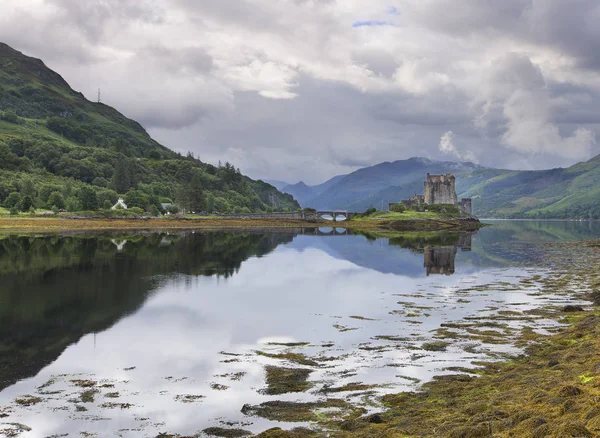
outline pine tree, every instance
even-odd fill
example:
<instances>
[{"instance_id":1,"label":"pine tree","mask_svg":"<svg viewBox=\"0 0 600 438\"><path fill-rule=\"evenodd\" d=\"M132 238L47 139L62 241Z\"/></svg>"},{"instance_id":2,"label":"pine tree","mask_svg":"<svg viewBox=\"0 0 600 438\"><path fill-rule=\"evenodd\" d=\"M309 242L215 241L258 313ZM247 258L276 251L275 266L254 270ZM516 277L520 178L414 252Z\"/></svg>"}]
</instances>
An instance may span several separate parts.
<instances>
[{"instance_id":1,"label":"pine tree","mask_svg":"<svg viewBox=\"0 0 600 438\"><path fill-rule=\"evenodd\" d=\"M112 184L114 188L117 193L122 194L127 192L131 186L131 180L127 164L124 160L119 160L115 168L115 172L113 176Z\"/></svg>"},{"instance_id":2,"label":"pine tree","mask_svg":"<svg viewBox=\"0 0 600 438\"><path fill-rule=\"evenodd\" d=\"M80 189L79 194L79 200L81 203L83 210L90 211L98 209L98 202L96 192L90 187L85 186Z\"/></svg>"}]
</instances>

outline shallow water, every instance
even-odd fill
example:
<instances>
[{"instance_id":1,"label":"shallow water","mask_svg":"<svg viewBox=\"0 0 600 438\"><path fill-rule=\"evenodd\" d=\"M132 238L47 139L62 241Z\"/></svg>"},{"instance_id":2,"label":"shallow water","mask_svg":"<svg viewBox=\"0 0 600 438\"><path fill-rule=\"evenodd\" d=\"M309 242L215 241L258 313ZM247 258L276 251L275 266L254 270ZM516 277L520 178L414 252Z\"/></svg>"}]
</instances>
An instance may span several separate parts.
<instances>
[{"instance_id":1,"label":"shallow water","mask_svg":"<svg viewBox=\"0 0 600 438\"><path fill-rule=\"evenodd\" d=\"M12 236L0 239L0 368L2 428L31 437L83 432L100 435L153 436L160 432L191 434L212 426L234 427L256 432L275 426L290 427L299 425L246 415L243 405L257 405L269 400L306 401L341 398L363 406L367 411L378 410L378 395L412 389L453 367L473 368L472 361L497 360L522 352L512 341L522 326L541 331L551 330L559 323L538 310L573 303L572 290L547 292L540 282L549 271L546 242L600 238L600 224L593 222L497 222L474 235L425 235L414 238L375 239L331 229L270 232L154 233L36 237ZM310 370L307 391L270 395L264 378L266 365ZM442 323L465 335L451 340L440 338ZM427 344L440 339L449 344L438 351ZM497 327L483 329L475 324L493 320Z\"/></svg>"}]
</instances>

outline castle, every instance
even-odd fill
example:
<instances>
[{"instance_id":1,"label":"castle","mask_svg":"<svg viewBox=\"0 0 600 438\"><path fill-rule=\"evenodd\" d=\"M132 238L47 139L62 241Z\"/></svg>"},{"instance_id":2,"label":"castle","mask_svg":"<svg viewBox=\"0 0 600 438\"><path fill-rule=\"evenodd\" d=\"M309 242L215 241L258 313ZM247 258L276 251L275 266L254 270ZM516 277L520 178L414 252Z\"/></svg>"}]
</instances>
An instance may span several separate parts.
<instances>
[{"instance_id":1,"label":"castle","mask_svg":"<svg viewBox=\"0 0 600 438\"><path fill-rule=\"evenodd\" d=\"M408 200L400 201L408 208L417 207L421 205L427 205L446 204L458 206L463 211L472 215L472 200L469 198L462 198L459 202L456 192L454 175L450 174L442 175L432 175L427 172L427 177L424 183L424 195L415 195ZM391 207L395 204L390 204Z\"/></svg>"},{"instance_id":2,"label":"castle","mask_svg":"<svg viewBox=\"0 0 600 438\"><path fill-rule=\"evenodd\" d=\"M455 187L455 178L452 174L440 175L431 175L427 172L427 178L424 184L424 202L429 205L442 204L458 205L458 200Z\"/></svg>"}]
</instances>

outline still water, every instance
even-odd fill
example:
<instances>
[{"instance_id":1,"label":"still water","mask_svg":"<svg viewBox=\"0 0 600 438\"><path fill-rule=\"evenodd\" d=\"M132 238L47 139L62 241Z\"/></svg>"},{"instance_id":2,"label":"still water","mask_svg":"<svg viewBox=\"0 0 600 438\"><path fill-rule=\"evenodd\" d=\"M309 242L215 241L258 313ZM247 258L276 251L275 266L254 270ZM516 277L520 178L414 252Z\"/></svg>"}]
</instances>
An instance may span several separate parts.
<instances>
[{"instance_id":1,"label":"still water","mask_svg":"<svg viewBox=\"0 0 600 438\"><path fill-rule=\"evenodd\" d=\"M379 395L413 389L434 376L473 366L473 361L498 360L522 352L510 339L525 325L544 332L559 324L534 310L574 302L571 291L544 293L539 281L549 272L547 243L600 238L599 222L495 222L474 235L430 234L413 237L380 238L347 234L343 229L297 230L274 232L204 232L44 236L5 236L0 241L0 435L39 437L87 434L98 436L155 436L160 432L195 434L209 427L230 427L257 432L276 426L293 427L299 423L260 417L254 407L272 400L311 402L332 398L343 399L371 411L380 410ZM470 335L438 346L440 329L460 322L504 317L497 338L482 335L474 327L466 328ZM305 380L298 386L278 388L265 370L303 369Z\"/></svg>"}]
</instances>

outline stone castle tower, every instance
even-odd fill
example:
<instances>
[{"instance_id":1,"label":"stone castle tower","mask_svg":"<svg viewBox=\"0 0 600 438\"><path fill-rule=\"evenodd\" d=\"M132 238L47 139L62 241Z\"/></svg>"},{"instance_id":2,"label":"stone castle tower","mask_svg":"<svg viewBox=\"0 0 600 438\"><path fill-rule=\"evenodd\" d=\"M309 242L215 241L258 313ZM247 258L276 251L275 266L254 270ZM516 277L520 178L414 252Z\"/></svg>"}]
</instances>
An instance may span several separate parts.
<instances>
[{"instance_id":1,"label":"stone castle tower","mask_svg":"<svg viewBox=\"0 0 600 438\"><path fill-rule=\"evenodd\" d=\"M424 197L425 203L430 205L441 204L445 204L458 205L458 200L455 187L455 178L452 174L440 175L430 175L428 172L427 178L424 184Z\"/></svg>"}]
</instances>

